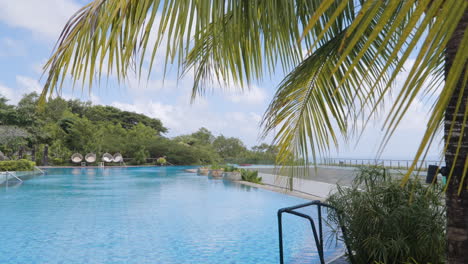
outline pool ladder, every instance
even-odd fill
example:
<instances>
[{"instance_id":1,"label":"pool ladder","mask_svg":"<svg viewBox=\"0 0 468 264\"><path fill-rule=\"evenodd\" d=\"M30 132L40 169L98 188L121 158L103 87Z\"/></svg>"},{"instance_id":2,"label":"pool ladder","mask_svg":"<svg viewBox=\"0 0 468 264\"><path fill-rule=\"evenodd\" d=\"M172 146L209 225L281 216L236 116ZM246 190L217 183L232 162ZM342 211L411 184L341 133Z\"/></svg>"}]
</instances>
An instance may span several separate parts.
<instances>
[{"instance_id":1,"label":"pool ladder","mask_svg":"<svg viewBox=\"0 0 468 264\"><path fill-rule=\"evenodd\" d=\"M45 171L36 166L34 166L34 170L40 171L39 172L43 175L47 174L45 172Z\"/></svg>"},{"instance_id":2,"label":"pool ladder","mask_svg":"<svg viewBox=\"0 0 468 264\"><path fill-rule=\"evenodd\" d=\"M277 213L278 222L279 240L279 244L280 264L284 264L283 240L282 223L282 215L285 213L294 215L308 220L311 226L313 235L321 264L325 264L324 252L323 243L323 232L322 209L323 207L334 210L337 214L339 218L341 232L343 237L344 243L348 252L351 252L348 246L347 242L346 231L339 214L335 208L329 205L318 200L306 203L284 208L279 209ZM318 228L315 224L314 219L310 216L295 210L303 208L310 206L317 206L318 222ZM350 263L354 263L352 255L348 253L348 256Z\"/></svg>"},{"instance_id":3,"label":"pool ladder","mask_svg":"<svg viewBox=\"0 0 468 264\"><path fill-rule=\"evenodd\" d=\"M5 177L6 177L5 183L6 182L7 184L9 179L8 175L10 175L17 179L21 184L24 181L21 179L13 172L6 171Z\"/></svg>"}]
</instances>

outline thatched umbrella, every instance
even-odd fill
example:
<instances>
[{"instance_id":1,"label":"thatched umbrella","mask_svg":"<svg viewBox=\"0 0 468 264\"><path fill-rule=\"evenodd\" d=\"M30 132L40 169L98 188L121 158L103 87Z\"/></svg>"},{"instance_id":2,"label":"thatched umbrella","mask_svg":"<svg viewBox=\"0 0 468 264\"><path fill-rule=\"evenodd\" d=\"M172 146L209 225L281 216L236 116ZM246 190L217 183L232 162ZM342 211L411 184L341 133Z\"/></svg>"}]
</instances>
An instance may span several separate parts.
<instances>
[{"instance_id":1,"label":"thatched umbrella","mask_svg":"<svg viewBox=\"0 0 468 264\"><path fill-rule=\"evenodd\" d=\"M83 159L83 156L79 153L74 153L71 157L71 161L74 163L81 163Z\"/></svg>"},{"instance_id":2,"label":"thatched umbrella","mask_svg":"<svg viewBox=\"0 0 468 264\"><path fill-rule=\"evenodd\" d=\"M123 162L123 156L119 153L115 153L113 157L113 162L117 163L122 162Z\"/></svg>"},{"instance_id":3,"label":"thatched umbrella","mask_svg":"<svg viewBox=\"0 0 468 264\"><path fill-rule=\"evenodd\" d=\"M85 161L89 163L93 163L96 162L96 154L94 153L88 153L85 157Z\"/></svg>"},{"instance_id":4,"label":"thatched umbrella","mask_svg":"<svg viewBox=\"0 0 468 264\"><path fill-rule=\"evenodd\" d=\"M108 163L112 162L113 161L113 157L112 155L108 153L104 153L102 157L102 161Z\"/></svg>"}]
</instances>

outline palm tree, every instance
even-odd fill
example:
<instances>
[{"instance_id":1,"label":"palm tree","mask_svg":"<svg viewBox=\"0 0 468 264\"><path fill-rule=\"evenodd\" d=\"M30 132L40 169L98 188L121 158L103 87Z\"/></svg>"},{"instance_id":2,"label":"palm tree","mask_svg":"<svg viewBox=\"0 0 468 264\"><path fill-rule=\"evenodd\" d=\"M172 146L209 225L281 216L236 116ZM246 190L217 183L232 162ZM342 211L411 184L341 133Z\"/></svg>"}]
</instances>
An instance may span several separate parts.
<instances>
[{"instance_id":1,"label":"palm tree","mask_svg":"<svg viewBox=\"0 0 468 264\"><path fill-rule=\"evenodd\" d=\"M131 68L141 76L143 72L151 72L158 50L165 49L165 65L178 64L181 76L189 70L195 71L193 97L202 94L214 83L224 85L236 83L241 89L248 88L251 81L282 71L287 74L265 114L263 122L265 135L276 129L275 141L279 146L278 162L286 162L291 159L307 161L325 154L337 144L339 135L347 139L364 129L372 117L383 114L385 131L381 147L383 149L412 104L421 96L430 96L432 104L425 133L410 170L415 170L418 159L424 159L439 129L444 127L445 161L449 170L447 194L447 263L468 263L468 192L465 178L468 165L468 133L465 129L468 115L467 70L468 44L468 1L464 0L304 0L282 1L202 0L171 1L149 0L94 0L80 10L69 20L58 41L55 52L45 66L48 76L42 95L42 101L55 90L59 90L65 78L70 74L75 82L79 80L90 86L101 77L101 72L114 73L119 81L124 80ZM408 76L403 85L395 86L396 75L409 66ZM381 110L391 92L396 95L387 113Z\"/></svg>"}]
</instances>

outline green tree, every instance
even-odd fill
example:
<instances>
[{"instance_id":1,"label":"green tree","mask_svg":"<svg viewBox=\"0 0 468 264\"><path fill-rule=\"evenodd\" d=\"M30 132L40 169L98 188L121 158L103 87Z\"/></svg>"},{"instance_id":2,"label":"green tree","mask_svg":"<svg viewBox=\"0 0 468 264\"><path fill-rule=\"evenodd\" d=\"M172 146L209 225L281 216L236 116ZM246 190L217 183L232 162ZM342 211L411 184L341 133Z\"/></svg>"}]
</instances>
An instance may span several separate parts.
<instances>
[{"instance_id":1,"label":"green tree","mask_svg":"<svg viewBox=\"0 0 468 264\"><path fill-rule=\"evenodd\" d=\"M16 120L17 116L15 112L14 106L7 104L8 100L8 99L0 95L0 125L16 125Z\"/></svg>"},{"instance_id":2,"label":"green tree","mask_svg":"<svg viewBox=\"0 0 468 264\"><path fill-rule=\"evenodd\" d=\"M191 134L191 136L197 140L198 140L198 143L202 145L211 145L215 139L215 138L211 132L207 129L203 127L196 132Z\"/></svg>"},{"instance_id":3,"label":"green tree","mask_svg":"<svg viewBox=\"0 0 468 264\"><path fill-rule=\"evenodd\" d=\"M233 137L227 138L222 135L219 135L213 142L213 146L217 153L223 158L225 162L235 163L239 161L238 160L247 149L241 140Z\"/></svg>"},{"instance_id":4,"label":"green tree","mask_svg":"<svg viewBox=\"0 0 468 264\"><path fill-rule=\"evenodd\" d=\"M39 97L40 96L36 93L34 92L29 94L25 94L22 98L18 103L16 107L17 117L17 125L19 126L26 127L30 127L36 125L37 119L38 118L37 113L37 101Z\"/></svg>"},{"instance_id":5,"label":"green tree","mask_svg":"<svg viewBox=\"0 0 468 264\"><path fill-rule=\"evenodd\" d=\"M21 150L19 149L25 145L26 145L26 139L30 136L24 129L13 126L0 126L0 151L4 152L7 156L11 156Z\"/></svg>"},{"instance_id":6,"label":"green tree","mask_svg":"<svg viewBox=\"0 0 468 264\"><path fill-rule=\"evenodd\" d=\"M120 81L126 78L129 69L135 69L141 73L147 55L152 53L148 64L153 65L156 51L164 39L171 45L166 52L166 65L175 61L181 68L181 74L193 68L195 77L194 96L204 91L212 82L235 83L242 87L267 73L274 75L279 68L289 73L280 84L263 122L265 133L271 133L279 126L274 142L279 146L278 161L303 160L306 165L310 155L314 158L337 144L339 134L347 138L367 124L366 120L376 116L391 92L396 94L390 110L385 116L383 148L417 97L435 93L425 133L411 170L404 179L406 183L419 158L424 157L439 128L444 124L445 160L450 172L447 188L447 262L452 263L468 263L468 193L465 164L468 157L468 133L465 129L468 115L468 100L466 67L468 58L468 21L467 0L405 0L401 1L351 0L242 1L238 0L222 1L203 0L195 1L122 0L94 0L71 18L73 22L66 25L58 43L61 43L46 65L48 76L43 92L44 96L58 88L69 71L75 80L89 80L90 85L105 70L115 69ZM395 78L409 60L413 62L404 85L397 90L393 89ZM90 65L90 67L72 67L78 65ZM157 31L155 38L149 36ZM364 117L364 126L359 122ZM157 16L160 23L154 23Z\"/></svg>"},{"instance_id":7,"label":"green tree","mask_svg":"<svg viewBox=\"0 0 468 264\"><path fill-rule=\"evenodd\" d=\"M134 113L135 112L121 111L120 109L110 106L95 105L97 106L88 106L85 111L75 106L77 113L82 113L85 117L94 122L112 122L115 124L120 123L124 128L129 129L139 124L145 125L154 129L160 133L164 133L167 132L167 128L164 127L159 119L151 118L142 114Z\"/></svg>"}]
</instances>

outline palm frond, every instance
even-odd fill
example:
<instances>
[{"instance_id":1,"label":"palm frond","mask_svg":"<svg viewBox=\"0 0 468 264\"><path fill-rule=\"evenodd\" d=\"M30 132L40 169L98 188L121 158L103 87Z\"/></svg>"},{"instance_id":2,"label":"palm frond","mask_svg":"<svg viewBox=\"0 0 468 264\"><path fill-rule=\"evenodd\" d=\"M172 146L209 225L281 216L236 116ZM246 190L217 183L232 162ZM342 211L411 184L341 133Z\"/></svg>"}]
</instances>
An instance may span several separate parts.
<instances>
[{"instance_id":1,"label":"palm frond","mask_svg":"<svg viewBox=\"0 0 468 264\"><path fill-rule=\"evenodd\" d=\"M451 99L462 94L457 85L466 83L467 45L468 39L466 31L456 57L448 72L443 63L447 45L468 6L467 1L451 0L412 0L398 1L352 0L338 1L303 0L287 1L198 0L95 0L76 13L65 27L58 41L56 49L45 67L48 76L42 95L42 101L51 91L61 89L64 79L70 75L74 82L80 80L91 87L96 80L100 80L102 72L115 73L119 81L124 80L132 68L140 75L146 59L149 55L149 75L152 67L177 63L181 74L191 69L195 71L194 96L202 94L213 81L223 84L239 83L239 87L281 70L290 72L282 82L264 117L265 133L271 133L279 126L275 139L280 146L279 161L302 160L307 163L309 159L327 153L331 146L336 146L340 135L346 139L365 128L370 120L377 115L391 91L396 92L395 103L385 117L383 129L385 133L381 147L382 151L407 113L409 108L419 96L434 94L434 102L424 136L409 173L415 168L417 159L424 157L444 119L444 114ZM405 64L414 59L414 63L409 70L408 78L402 86L394 89L395 80ZM166 43L164 62L157 61L156 52ZM466 109L460 105L455 114L466 115ZM309 54L303 61L303 51Z\"/></svg>"}]
</instances>

